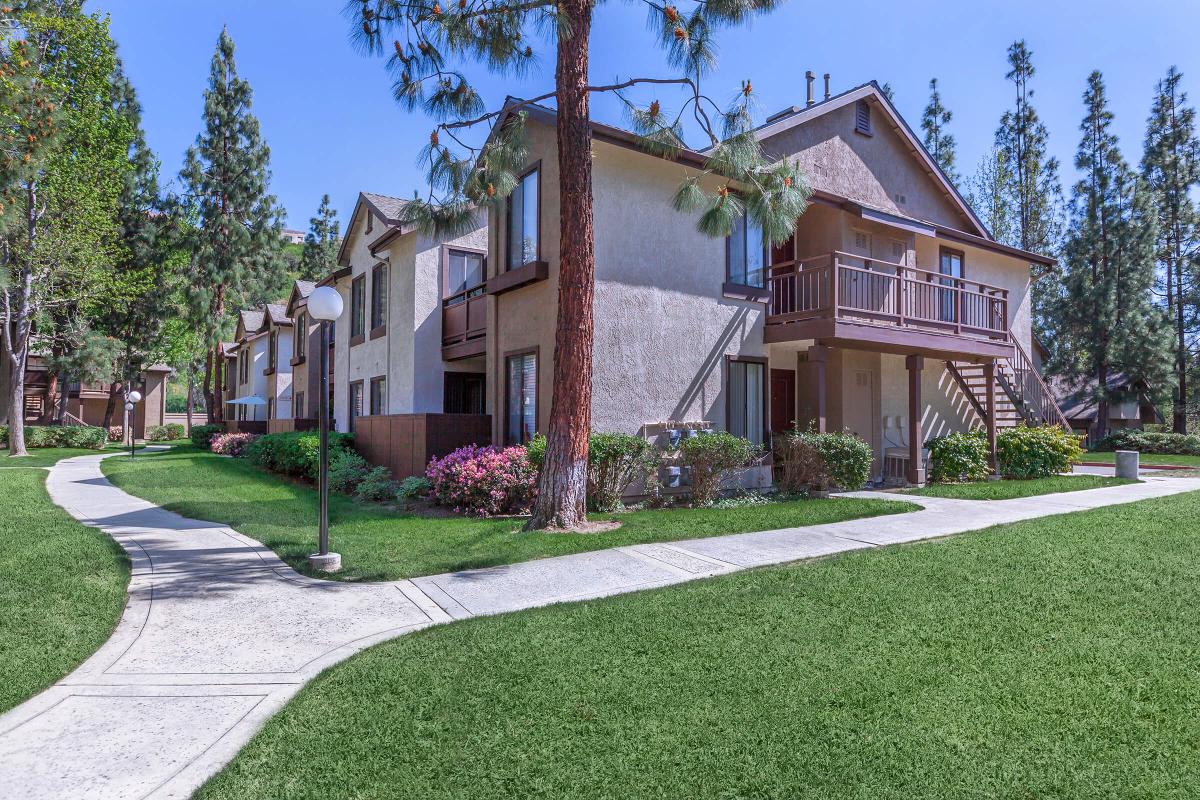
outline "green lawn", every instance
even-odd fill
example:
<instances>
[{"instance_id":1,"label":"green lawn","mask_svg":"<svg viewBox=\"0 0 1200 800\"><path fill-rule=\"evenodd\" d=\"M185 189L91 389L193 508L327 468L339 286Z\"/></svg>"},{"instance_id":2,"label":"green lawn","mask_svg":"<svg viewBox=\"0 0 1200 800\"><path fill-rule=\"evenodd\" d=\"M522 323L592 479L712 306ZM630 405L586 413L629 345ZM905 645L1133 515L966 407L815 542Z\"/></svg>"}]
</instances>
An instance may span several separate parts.
<instances>
[{"instance_id":1,"label":"green lawn","mask_svg":"<svg viewBox=\"0 0 1200 800\"><path fill-rule=\"evenodd\" d=\"M130 566L122 549L107 535L78 523L50 501L45 489L46 470L40 468L64 457L96 453L90 450L36 449L30 458L12 459L0 458L0 494L4 499L4 510L0 517L0 541L5 542L0 557L0 667L0 713L54 683L86 659L109 637L124 607Z\"/></svg>"},{"instance_id":2,"label":"green lawn","mask_svg":"<svg viewBox=\"0 0 1200 800\"><path fill-rule=\"evenodd\" d=\"M1122 485L1137 482L1127 479L1090 475L1063 475L1044 479L987 481L961 484L932 484L922 488L905 490L904 494L971 500L1001 500Z\"/></svg>"},{"instance_id":3,"label":"green lawn","mask_svg":"<svg viewBox=\"0 0 1200 800\"><path fill-rule=\"evenodd\" d=\"M1176 465L1200 468L1200 456L1142 454L1139 460L1142 466L1153 465ZM1111 464L1115 463L1115 452L1087 452L1080 460L1084 462Z\"/></svg>"},{"instance_id":4,"label":"green lawn","mask_svg":"<svg viewBox=\"0 0 1200 800\"><path fill-rule=\"evenodd\" d=\"M678 798L1195 798L1200 781L1200 580L1200 536L1180 520L1200 518L1200 493L1020 523L929 543L864 551L625 596L461 622L401 637L329 670L301 692L197 797L212 800L258 797L333 800L340 798Z\"/></svg>"},{"instance_id":5,"label":"green lawn","mask_svg":"<svg viewBox=\"0 0 1200 800\"><path fill-rule=\"evenodd\" d=\"M521 520L417 517L335 496L331 498L331 547L343 557L343 571L333 577L344 580L387 580L510 563L643 542L673 540L832 522L851 518L912 511L912 505L901 502L851 499L807 500L736 509L643 511L618 515L623 526L612 532L580 534L520 532ZM298 570L308 571L306 557L316 549L317 493L306 485L281 479L240 460L219 457L183 444L167 453L144 459L108 459L103 472L122 489L189 517L224 523L265 544Z\"/></svg>"},{"instance_id":6,"label":"green lawn","mask_svg":"<svg viewBox=\"0 0 1200 800\"><path fill-rule=\"evenodd\" d=\"M85 455L95 455L102 451L88 449L68 448L30 448L28 456L20 457L9 457L6 449L0 449L0 469L8 467L26 468L31 467L47 467L64 458ZM126 449L114 444L108 444L103 452Z\"/></svg>"}]
</instances>

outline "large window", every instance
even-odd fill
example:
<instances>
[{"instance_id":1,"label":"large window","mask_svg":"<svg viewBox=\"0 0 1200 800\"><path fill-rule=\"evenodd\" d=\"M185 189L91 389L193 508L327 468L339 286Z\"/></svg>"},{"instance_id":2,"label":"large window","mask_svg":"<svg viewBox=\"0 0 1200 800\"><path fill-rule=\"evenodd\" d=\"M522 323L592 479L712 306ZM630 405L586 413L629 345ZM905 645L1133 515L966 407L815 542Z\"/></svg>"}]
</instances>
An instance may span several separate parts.
<instances>
[{"instance_id":1,"label":"large window","mask_svg":"<svg viewBox=\"0 0 1200 800\"><path fill-rule=\"evenodd\" d=\"M354 432L356 418L362 415L363 409L363 382L361 380L353 382L349 386L348 421L348 431L352 433Z\"/></svg>"},{"instance_id":2,"label":"large window","mask_svg":"<svg viewBox=\"0 0 1200 800\"><path fill-rule=\"evenodd\" d=\"M369 390L369 413L372 415L381 415L387 413L386 406L386 376L371 378Z\"/></svg>"},{"instance_id":3,"label":"large window","mask_svg":"<svg viewBox=\"0 0 1200 800\"><path fill-rule=\"evenodd\" d=\"M379 264L374 267L371 274L371 328L373 332L386 324L387 299L387 265Z\"/></svg>"},{"instance_id":4,"label":"large window","mask_svg":"<svg viewBox=\"0 0 1200 800\"><path fill-rule=\"evenodd\" d=\"M518 184L508 199L508 220L506 269L514 269L528 263L539 260L539 185L540 169L535 168L519 179Z\"/></svg>"},{"instance_id":5,"label":"large window","mask_svg":"<svg viewBox=\"0 0 1200 800\"><path fill-rule=\"evenodd\" d=\"M352 281L351 292L351 329L350 333L352 341L358 337L362 337L364 333L365 315L365 276L360 275Z\"/></svg>"},{"instance_id":6,"label":"large window","mask_svg":"<svg viewBox=\"0 0 1200 800\"><path fill-rule=\"evenodd\" d=\"M535 436L537 427L537 352L528 352L507 357L506 428L505 436L507 444L521 444L529 441Z\"/></svg>"},{"instance_id":7,"label":"large window","mask_svg":"<svg viewBox=\"0 0 1200 800\"><path fill-rule=\"evenodd\" d=\"M749 215L745 215L735 222L731 234L727 241L727 279L728 283L765 289L766 271L766 252L761 228Z\"/></svg>"},{"instance_id":8,"label":"large window","mask_svg":"<svg viewBox=\"0 0 1200 800\"><path fill-rule=\"evenodd\" d=\"M939 272L946 277L941 279L942 286L954 287L963 276L963 252L942 247L940 251L939 264ZM940 289L940 320L948 322L957 322L958 310L958 293L951 289Z\"/></svg>"},{"instance_id":9,"label":"large window","mask_svg":"<svg viewBox=\"0 0 1200 800\"><path fill-rule=\"evenodd\" d=\"M485 256L481 253L454 249L447 249L443 292L447 305L456 305L481 292L485 277Z\"/></svg>"},{"instance_id":10,"label":"large window","mask_svg":"<svg viewBox=\"0 0 1200 800\"><path fill-rule=\"evenodd\" d=\"M748 439L758 445L765 444L766 416L765 377L766 365L763 361L732 359L728 361L727 388L728 399L727 406L728 417L727 426L729 433Z\"/></svg>"}]
</instances>

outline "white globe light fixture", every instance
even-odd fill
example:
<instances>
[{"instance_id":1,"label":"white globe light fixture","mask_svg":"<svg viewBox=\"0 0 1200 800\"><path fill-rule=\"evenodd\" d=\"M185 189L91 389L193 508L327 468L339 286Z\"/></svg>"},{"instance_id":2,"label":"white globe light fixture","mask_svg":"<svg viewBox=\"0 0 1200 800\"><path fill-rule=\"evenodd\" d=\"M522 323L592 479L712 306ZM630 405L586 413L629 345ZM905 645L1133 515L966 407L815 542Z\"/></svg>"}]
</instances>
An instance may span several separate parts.
<instances>
[{"instance_id":1,"label":"white globe light fixture","mask_svg":"<svg viewBox=\"0 0 1200 800\"><path fill-rule=\"evenodd\" d=\"M319 366L320 381L319 402L320 462L318 479L319 487L319 497L318 552L309 556L308 561L313 569L326 572L339 571L341 564L340 555L329 551L328 522L328 440L330 411L329 406L328 371L329 325L340 317L343 311L343 301L339 291L329 286L319 286L312 291L307 300L308 315L320 323Z\"/></svg>"},{"instance_id":2,"label":"white globe light fixture","mask_svg":"<svg viewBox=\"0 0 1200 800\"><path fill-rule=\"evenodd\" d=\"M127 392L125 406L126 415L125 419L126 425L126 430L129 436L130 452L131 459L135 453L135 439L132 424L133 420L131 418L135 405L143 399L143 395L137 390Z\"/></svg>"},{"instance_id":3,"label":"white globe light fixture","mask_svg":"<svg viewBox=\"0 0 1200 800\"><path fill-rule=\"evenodd\" d=\"M136 404L141 401L143 397L141 393L135 390L129 393L128 398L129 402Z\"/></svg>"}]
</instances>

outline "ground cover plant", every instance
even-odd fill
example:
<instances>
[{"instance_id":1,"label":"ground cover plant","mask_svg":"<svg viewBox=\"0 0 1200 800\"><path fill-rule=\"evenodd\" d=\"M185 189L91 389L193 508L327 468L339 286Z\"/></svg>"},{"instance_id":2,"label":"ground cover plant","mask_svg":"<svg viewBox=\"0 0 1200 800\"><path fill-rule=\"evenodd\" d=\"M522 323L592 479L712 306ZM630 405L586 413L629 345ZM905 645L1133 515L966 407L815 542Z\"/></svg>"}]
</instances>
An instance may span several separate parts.
<instances>
[{"instance_id":1,"label":"ground cover plant","mask_svg":"<svg viewBox=\"0 0 1200 800\"><path fill-rule=\"evenodd\" d=\"M923 488L904 490L907 494L969 500L1002 500L1115 486L1137 482L1132 480L1092 475L1057 475L1047 478L1020 480L999 480L968 483L952 483L932 484Z\"/></svg>"}]
</instances>

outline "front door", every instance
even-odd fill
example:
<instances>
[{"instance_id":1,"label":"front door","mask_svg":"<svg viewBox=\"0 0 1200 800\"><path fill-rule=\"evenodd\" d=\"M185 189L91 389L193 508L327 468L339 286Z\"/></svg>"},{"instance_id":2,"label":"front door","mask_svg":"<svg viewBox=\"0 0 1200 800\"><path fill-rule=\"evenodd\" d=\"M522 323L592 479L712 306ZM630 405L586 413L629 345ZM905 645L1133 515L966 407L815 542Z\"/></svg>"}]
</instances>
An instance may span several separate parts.
<instances>
[{"instance_id":1,"label":"front door","mask_svg":"<svg viewBox=\"0 0 1200 800\"><path fill-rule=\"evenodd\" d=\"M847 430L870 444L876 459L872 466L872 477L878 477L878 460L881 418L880 413L880 400L877 390L877 374L874 370L854 368L851 372L852 382L843 397L843 424Z\"/></svg>"},{"instance_id":2,"label":"front door","mask_svg":"<svg viewBox=\"0 0 1200 800\"><path fill-rule=\"evenodd\" d=\"M770 375L771 433L785 432L791 428L796 417L796 375L794 370L786 369L770 369Z\"/></svg>"}]
</instances>

